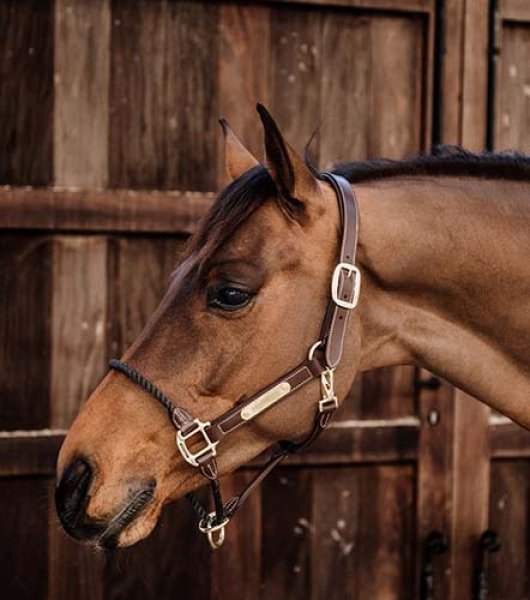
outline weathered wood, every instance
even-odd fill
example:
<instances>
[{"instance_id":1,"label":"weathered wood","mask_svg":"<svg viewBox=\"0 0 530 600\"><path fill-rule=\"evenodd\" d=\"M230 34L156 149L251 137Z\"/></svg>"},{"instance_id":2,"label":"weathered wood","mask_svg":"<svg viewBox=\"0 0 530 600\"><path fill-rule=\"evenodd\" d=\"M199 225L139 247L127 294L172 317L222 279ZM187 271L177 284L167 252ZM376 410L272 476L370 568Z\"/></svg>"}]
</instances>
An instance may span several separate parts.
<instances>
[{"instance_id":1,"label":"weathered wood","mask_svg":"<svg viewBox=\"0 0 530 600\"><path fill-rule=\"evenodd\" d=\"M312 5L326 7L336 6L350 8L363 8L372 10L393 11L420 13L431 12L433 9L433 0L279 0L277 3L276 0L257 0L258 2L263 3L273 2L277 4L297 4Z\"/></svg>"},{"instance_id":2,"label":"weathered wood","mask_svg":"<svg viewBox=\"0 0 530 600\"><path fill-rule=\"evenodd\" d=\"M64 430L39 430L35 431L22 430L9 432L0 432L0 477L23 476L35 476L42 475L53 476L55 472L55 465L58 451L66 433Z\"/></svg>"},{"instance_id":3,"label":"weathered wood","mask_svg":"<svg viewBox=\"0 0 530 600\"><path fill-rule=\"evenodd\" d=\"M526 22L530 21L530 6L526 0L499 0L499 13L502 19L512 21L519 21Z\"/></svg>"},{"instance_id":4,"label":"weathered wood","mask_svg":"<svg viewBox=\"0 0 530 600\"><path fill-rule=\"evenodd\" d=\"M368 152L371 157L382 156L397 158L413 154L422 146L421 132L425 125L418 116L422 114L423 82L424 75L422 66L424 62L423 50L425 33L422 18L401 18L393 16L374 18L371 25L372 50L370 107Z\"/></svg>"},{"instance_id":5,"label":"weathered wood","mask_svg":"<svg viewBox=\"0 0 530 600\"><path fill-rule=\"evenodd\" d=\"M108 128L109 112L108 99L110 57L109 53L110 39L110 0L93 0L89 2L77 0L55 0L54 64L55 74L54 103L54 181L56 185L105 188L108 180Z\"/></svg>"},{"instance_id":6,"label":"weathered wood","mask_svg":"<svg viewBox=\"0 0 530 600\"><path fill-rule=\"evenodd\" d=\"M0 514L2 514L2 526L0 530L0 560L2 579L2 597L11 600L33 600L39 598L47 598L47 534L48 484L44 479L36 478L34 479L8 479L0 480Z\"/></svg>"},{"instance_id":7,"label":"weathered wood","mask_svg":"<svg viewBox=\"0 0 530 600\"><path fill-rule=\"evenodd\" d=\"M308 470L293 470L277 469L265 482L262 489L263 514L262 583L260 598L264 600L305 600L311 597L311 539L316 529L312 519L312 495L313 473Z\"/></svg>"},{"instance_id":8,"label":"weathered wood","mask_svg":"<svg viewBox=\"0 0 530 600\"><path fill-rule=\"evenodd\" d=\"M49 411L48 402L50 383L49 363L50 334L49 315L52 278L50 240L46 237L9 234L0 237L0 331L0 377L1 419L2 429L43 428L48 426Z\"/></svg>"},{"instance_id":9,"label":"weathered wood","mask_svg":"<svg viewBox=\"0 0 530 600\"><path fill-rule=\"evenodd\" d=\"M528 22L514 25L505 25L502 29L502 51L498 60L498 78L496 98L497 99L495 119L495 146L499 149L516 149L522 152L530 152L529 138L530 130L530 120L528 116L528 105L530 94L530 88L528 84L530 73L530 67L524 57L528 56L530 49L530 10L528 16Z\"/></svg>"},{"instance_id":10,"label":"weathered wood","mask_svg":"<svg viewBox=\"0 0 530 600\"><path fill-rule=\"evenodd\" d=\"M99 232L115 231L120 232L182 234L191 233L195 230L200 219L210 207L215 197L210 193L115 190L103 191L45 188L22 188L0 187L0 229L24 229Z\"/></svg>"},{"instance_id":11,"label":"weathered wood","mask_svg":"<svg viewBox=\"0 0 530 600\"><path fill-rule=\"evenodd\" d=\"M222 552L215 552L212 557L212 600L255 600L260 597L261 571L261 523L262 519L261 496L260 492L254 492L227 527L227 538L223 546ZM223 480L223 493L225 498L229 498L240 492L256 474L252 471L241 471Z\"/></svg>"},{"instance_id":12,"label":"weathered wood","mask_svg":"<svg viewBox=\"0 0 530 600\"><path fill-rule=\"evenodd\" d=\"M230 4L222 4L219 8L219 44L218 67L219 73L218 92L219 114L227 119L238 136L258 160L263 160L263 147L262 133L254 106L258 100L268 106L270 102L269 87L270 25L270 11L268 7L261 6ZM225 184L229 180L224 168L224 145L218 143L218 185Z\"/></svg>"},{"instance_id":13,"label":"weathered wood","mask_svg":"<svg viewBox=\"0 0 530 600\"><path fill-rule=\"evenodd\" d=\"M454 420L454 389L444 382L438 390L421 389L419 400L419 414L421 425L419 438L416 489L416 529L417 533L416 544L416 589L414 597L419 597L420 571L422 564L423 544L431 532L440 532L448 542L451 536L451 525L453 517L452 471L454 450L453 446ZM437 556L434 561L435 600L446 600L449 596L449 554ZM423 379L431 378L431 374L421 369L419 376Z\"/></svg>"},{"instance_id":14,"label":"weathered wood","mask_svg":"<svg viewBox=\"0 0 530 600\"><path fill-rule=\"evenodd\" d=\"M8 0L0 4L0 111L0 184L45 185L51 182L52 172L53 51L53 16L51 10L53 3L46 0Z\"/></svg>"},{"instance_id":15,"label":"weathered wood","mask_svg":"<svg viewBox=\"0 0 530 600\"><path fill-rule=\"evenodd\" d=\"M294 7L274 7L271 11L271 92L271 111L278 122L286 139L301 151L318 124L321 112L320 105L320 86L314 83L321 80L322 54L322 13ZM318 148L314 148L314 159L318 162ZM292 107L303 107L302 111Z\"/></svg>"},{"instance_id":16,"label":"weathered wood","mask_svg":"<svg viewBox=\"0 0 530 600\"><path fill-rule=\"evenodd\" d=\"M497 458L530 458L530 432L515 424L507 424L493 425L491 428L491 443L492 457Z\"/></svg>"},{"instance_id":17,"label":"weathered wood","mask_svg":"<svg viewBox=\"0 0 530 600\"><path fill-rule=\"evenodd\" d=\"M473 570L475 565L475 555L479 537L488 526L488 513L490 466L490 453L488 419L490 409L459 390L455 390L455 398L453 474L453 498L454 514L452 523L451 546L451 593L453 598L470 598L472 593Z\"/></svg>"},{"instance_id":18,"label":"weathered wood","mask_svg":"<svg viewBox=\"0 0 530 600\"><path fill-rule=\"evenodd\" d=\"M54 239L53 252L53 293L51 318L52 324L50 415L50 426L54 428L69 427L80 407L106 371L106 326L107 242L104 238L84 237L59 237Z\"/></svg>"},{"instance_id":19,"label":"weathered wood","mask_svg":"<svg viewBox=\"0 0 530 600\"><path fill-rule=\"evenodd\" d=\"M415 415L414 367L385 367L362 374L362 382L361 403L359 407L358 417L366 419L382 419L389 420Z\"/></svg>"},{"instance_id":20,"label":"weathered wood","mask_svg":"<svg viewBox=\"0 0 530 600\"><path fill-rule=\"evenodd\" d=\"M164 186L205 191L216 188L217 144L221 134L217 121L218 112L216 80L218 7L214 4L191 2L168 2L167 7L167 36L166 59L167 97L165 103L167 114L165 123L167 152L167 173Z\"/></svg>"},{"instance_id":21,"label":"weathered wood","mask_svg":"<svg viewBox=\"0 0 530 600\"><path fill-rule=\"evenodd\" d=\"M159 0L154 1L136 0L132 2L124 0L112 0L112 35L110 105L109 182L114 187L146 188L163 188L166 180L167 162L166 134L168 126L167 120L165 59L167 27L167 4Z\"/></svg>"},{"instance_id":22,"label":"weathered wood","mask_svg":"<svg viewBox=\"0 0 530 600\"><path fill-rule=\"evenodd\" d=\"M490 598L494 600L508 598L512 600L525 600L530 597L530 577L528 567L530 559L530 545L529 541L530 521L529 499L530 495L530 461L502 461L493 461L491 476L490 517L489 526L499 533L502 546L499 552L488 557L487 574L490 592Z\"/></svg>"}]
</instances>

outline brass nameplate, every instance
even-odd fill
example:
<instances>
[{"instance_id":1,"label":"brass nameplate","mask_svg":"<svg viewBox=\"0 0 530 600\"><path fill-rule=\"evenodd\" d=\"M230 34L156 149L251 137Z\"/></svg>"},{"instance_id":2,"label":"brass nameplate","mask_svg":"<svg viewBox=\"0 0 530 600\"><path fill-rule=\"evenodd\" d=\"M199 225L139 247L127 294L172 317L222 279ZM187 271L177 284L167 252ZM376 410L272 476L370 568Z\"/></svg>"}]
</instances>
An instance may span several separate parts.
<instances>
[{"instance_id":1,"label":"brass nameplate","mask_svg":"<svg viewBox=\"0 0 530 600\"><path fill-rule=\"evenodd\" d=\"M280 383L256 399L244 408L241 412L241 418L246 421L253 418L271 406L291 391L291 385L286 381Z\"/></svg>"}]
</instances>

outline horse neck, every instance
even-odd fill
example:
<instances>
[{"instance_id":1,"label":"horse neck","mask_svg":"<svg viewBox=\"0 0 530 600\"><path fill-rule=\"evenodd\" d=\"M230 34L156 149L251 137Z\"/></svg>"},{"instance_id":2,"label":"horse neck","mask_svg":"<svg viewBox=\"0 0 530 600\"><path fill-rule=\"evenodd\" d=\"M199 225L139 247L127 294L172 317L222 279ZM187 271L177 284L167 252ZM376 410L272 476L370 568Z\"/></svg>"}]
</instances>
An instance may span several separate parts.
<instances>
[{"instance_id":1,"label":"horse neck","mask_svg":"<svg viewBox=\"0 0 530 600\"><path fill-rule=\"evenodd\" d=\"M529 363L530 315L530 204L527 199L530 185L524 182L446 177L411 177L394 179L355 186L361 210L359 261L364 277L360 314L362 334L361 370L395 364L416 364L427 368L526 426L530 427L530 367Z\"/></svg>"}]
</instances>

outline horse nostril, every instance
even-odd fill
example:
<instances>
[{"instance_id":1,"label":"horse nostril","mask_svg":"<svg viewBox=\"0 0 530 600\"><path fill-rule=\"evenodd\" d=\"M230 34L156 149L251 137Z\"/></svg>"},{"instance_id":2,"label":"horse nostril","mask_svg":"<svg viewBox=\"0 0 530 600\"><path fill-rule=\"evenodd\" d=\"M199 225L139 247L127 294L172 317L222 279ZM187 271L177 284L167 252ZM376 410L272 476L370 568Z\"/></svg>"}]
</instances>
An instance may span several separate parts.
<instances>
[{"instance_id":1,"label":"horse nostril","mask_svg":"<svg viewBox=\"0 0 530 600\"><path fill-rule=\"evenodd\" d=\"M56 506L57 512L63 526L69 533L75 537L75 531L81 524L88 501L88 492L92 481L93 471L87 460L82 458L77 458L67 466L57 484L55 496Z\"/></svg>"}]
</instances>

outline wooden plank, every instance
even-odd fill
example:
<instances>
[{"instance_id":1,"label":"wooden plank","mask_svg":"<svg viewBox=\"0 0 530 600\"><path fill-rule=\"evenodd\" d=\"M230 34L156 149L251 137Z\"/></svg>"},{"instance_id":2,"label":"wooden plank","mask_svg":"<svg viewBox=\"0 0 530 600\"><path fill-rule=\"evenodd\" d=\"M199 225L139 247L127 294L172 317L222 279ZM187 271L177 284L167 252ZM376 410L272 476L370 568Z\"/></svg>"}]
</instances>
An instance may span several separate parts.
<instances>
[{"instance_id":1,"label":"wooden plank","mask_svg":"<svg viewBox=\"0 0 530 600\"><path fill-rule=\"evenodd\" d=\"M65 431L40 430L34 431L23 430L10 432L0 432L0 477L39 475L53 476L55 472L55 465L58 451L64 439Z\"/></svg>"},{"instance_id":2,"label":"wooden plank","mask_svg":"<svg viewBox=\"0 0 530 600\"><path fill-rule=\"evenodd\" d=\"M119 232L189 234L195 230L200 219L210 207L214 199L214 194L208 193L117 190L107 191L94 191L73 189L39 188L22 188L0 187L0 229L25 229L100 232L114 231Z\"/></svg>"},{"instance_id":3,"label":"wooden plank","mask_svg":"<svg viewBox=\"0 0 530 600\"><path fill-rule=\"evenodd\" d=\"M490 466L490 452L488 420L490 409L459 390L455 390L455 408L453 482L453 516L451 540L451 598L472 598L472 582L477 544L481 534L488 526Z\"/></svg>"},{"instance_id":4,"label":"wooden plank","mask_svg":"<svg viewBox=\"0 0 530 600\"><path fill-rule=\"evenodd\" d=\"M497 102L495 120L496 133L495 138L495 145L500 150L510 149L528 153L530 149L529 137L530 131L530 112L528 108L530 93L530 87L528 83L530 76L530 68L525 58L530 51L530 29L527 24L504 26L502 30L502 51L497 62L499 66L498 73L496 96Z\"/></svg>"},{"instance_id":5,"label":"wooden plank","mask_svg":"<svg viewBox=\"0 0 530 600\"><path fill-rule=\"evenodd\" d=\"M530 7L527 0L499 0L499 13L502 19L508 21L515 21L530 22Z\"/></svg>"},{"instance_id":6,"label":"wooden plank","mask_svg":"<svg viewBox=\"0 0 530 600\"><path fill-rule=\"evenodd\" d=\"M322 169L329 169L334 163L365 159L368 154L368 132L371 125L369 117L369 83L371 63L370 32L370 24L373 17L330 11L323 15L323 43L321 95L321 127L319 131L320 149L320 164Z\"/></svg>"},{"instance_id":7,"label":"wooden plank","mask_svg":"<svg viewBox=\"0 0 530 600\"><path fill-rule=\"evenodd\" d=\"M320 85L315 85L315 81L321 81L322 54L322 14L316 11L302 10L297 7L273 7L271 11L271 93L271 111L278 123L284 136L300 152L318 125L321 112L320 106ZM318 148L314 148L314 159L318 163Z\"/></svg>"},{"instance_id":8,"label":"wooden plank","mask_svg":"<svg viewBox=\"0 0 530 600\"><path fill-rule=\"evenodd\" d=\"M487 57L489 0L476 0L472 3L467 2L464 17L463 76L462 91L462 129L460 143L470 150L482 151L485 145L487 106L487 87L488 65Z\"/></svg>"},{"instance_id":9,"label":"wooden plank","mask_svg":"<svg viewBox=\"0 0 530 600\"><path fill-rule=\"evenodd\" d=\"M433 0L277 0L258 0L256 1L261 3L290 4L297 4L321 6L322 7L331 7L335 6L342 7L385 11L429 13L433 10Z\"/></svg>"},{"instance_id":10,"label":"wooden plank","mask_svg":"<svg viewBox=\"0 0 530 600\"><path fill-rule=\"evenodd\" d=\"M254 492L227 527L226 534L226 539L221 552L215 552L212 557L212 600L219 600L255 600L260 597L261 567L261 496L260 492ZM223 479L223 492L225 500L240 492L257 473L250 471L241 471L228 478Z\"/></svg>"},{"instance_id":11,"label":"wooden plank","mask_svg":"<svg viewBox=\"0 0 530 600\"><path fill-rule=\"evenodd\" d=\"M44 479L14 479L0 480L0 511L2 515L2 526L0 530L0 559L2 578L2 597L11 600L33 600L39 598L47 598L47 511L48 483Z\"/></svg>"},{"instance_id":12,"label":"wooden plank","mask_svg":"<svg viewBox=\"0 0 530 600\"><path fill-rule=\"evenodd\" d=\"M368 150L370 157L383 156L391 158L398 158L416 153L422 146L421 132L424 125L419 117L422 113L423 93L424 38L426 34L422 19L418 17L385 17L373 18L371 25L371 45L372 51L370 105L369 121L370 125Z\"/></svg>"},{"instance_id":13,"label":"wooden plank","mask_svg":"<svg viewBox=\"0 0 530 600\"><path fill-rule=\"evenodd\" d=\"M53 279L52 326L50 414L50 426L54 428L66 428L70 426L80 407L106 371L106 323L107 243L105 239L92 237L56 237L53 246Z\"/></svg>"},{"instance_id":14,"label":"wooden plank","mask_svg":"<svg viewBox=\"0 0 530 600\"><path fill-rule=\"evenodd\" d=\"M56 185L92 188L105 188L108 180L108 110L110 23L110 11L109 0L94 0L88 3L81 0L55 0L54 67L55 71L54 106L54 181Z\"/></svg>"},{"instance_id":15,"label":"wooden plank","mask_svg":"<svg viewBox=\"0 0 530 600\"><path fill-rule=\"evenodd\" d=\"M417 521L416 558L416 589L414 597L420 597L420 573L424 543L431 532L440 532L449 542L451 534L451 525L453 516L452 505L453 500L452 491L453 442L454 424L454 389L448 384L444 382L438 390L422 389L419 401L419 415L421 422L419 441L416 486L416 517ZM450 574L448 554L436 556L433 562L435 583L435 595L433 600L445 600L449 598ZM423 380L432 376L429 372L423 370L419 375Z\"/></svg>"},{"instance_id":16,"label":"wooden plank","mask_svg":"<svg viewBox=\"0 0 530 600\"><path fill-rule=\"evenodd\" d=\"M528 567L530 560L530 545L529 541L530 521L529 499L530 495L530 461L501 461L493 462L491 474L490 525L499 535L502 546L499 552L488 557L487 574L491 599L511 598L509 600L524 600L530 597L530 577Z\"/></svg>"},{"instance_id":17,"label":"wooden plank","mask_svg":"<svg viewBox=\"0 0 530 600\"><path fill-rule=\"evenodd\" d=\"M362 374L362 389L358 417L366 419L381 419L390 420L415 415L414 367L386 367Z\"/></svg>"},{"instance_id":18,"label":"wooden plank","mask_svg":"<svg viewBox=\"0 0 530 600\"><path fill-rule=\"evenodd\" d=\"M51 11L52 2L37 0L8 0L0 4L0 103L0 184L44 185L50 182L52 175L53 48L53 17Z\"/></svg>"},{"instance_id":19,"label":"wooden plank","mask_svg":"<svg viewBox=\"0 0 530 600\"><path fill-rule=\"evenodd\" d=\"M166 44L167 4L159 0L152 2L145 0L112 0L112 35L110 106L109 180L111 187L150 188L164 188L167 172L167 154L166 143L167 119L165 60Z\"/></svg>"},{"instance_id":20,"label":"wooden plank","mask_svg":"<svg viewBox=\"0 0 530 600\"><path fill-rule=\"evenodd\" d=\"M514 423L507 424L495 425L491 427L491 449L493 458L530 458L530 432L524 429L520 426Z\"/></svg>"},{"instance_id":21,"label":"wooden plank","mask_svg":"<svg viewBox=\"0 0 530 600\"><path fill-rule=\"evenodd\" d=\"M23 235L3 235L0 239L0 290L0 338L3 342L0 346L0 409L3 429L42 428L48 426L49 413L48 402L49 389L50 303L51 279L51 259L50 242L48 238Z\"/></svg>"},{"instance_id":22,"label":"wooden plank","mask_svg":"<svg viewBox=\"0 0 530 600\"><path fill-rule=\"evenodd\" d=\"M218 7L213 4L190 2L168 2L166 24L167 29L166 62L165 77L167 81L165 104L167 112L166 134L167 138L167 172L164 186L205 191L215 189L217 177L217 143L219 139L216 69L218 42L217 35Z\"/></svg>"},{"instance_id":23,"label":"wooden plank","mask_svg":"<svg viewBox=\"0 0 530 600\"><path fill-rule=\"evenodd\" d=\"M237 135L258 160L263 160L263 134L255 110L257 100L269 107L270 101L269 85L270 25L270 11L268 7L231 4L222 4L219 8L220 31L218 63L219 90L218 94L219 114L227 119ZM218 143L218 185L226 184L228 176L224 171L224 152L223 143Z\"/></svg>"},{"instance_id":24,"label":"wooden plank","mask_svg":"<svg viewBox=\"0 0 530 600\"><path fill-rule=\"evenodd\" d=\"M262 584L260 599L265 600L305 600L311 597L311 541L315 526L312 515L312 503L311 499L313 478L310 470L292 470L278 469L272 473L262 486L263 510Z\"/></svg>"}]
</instances>

